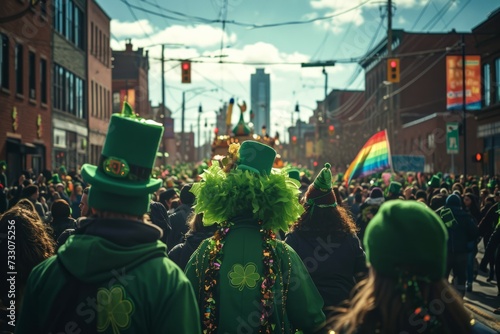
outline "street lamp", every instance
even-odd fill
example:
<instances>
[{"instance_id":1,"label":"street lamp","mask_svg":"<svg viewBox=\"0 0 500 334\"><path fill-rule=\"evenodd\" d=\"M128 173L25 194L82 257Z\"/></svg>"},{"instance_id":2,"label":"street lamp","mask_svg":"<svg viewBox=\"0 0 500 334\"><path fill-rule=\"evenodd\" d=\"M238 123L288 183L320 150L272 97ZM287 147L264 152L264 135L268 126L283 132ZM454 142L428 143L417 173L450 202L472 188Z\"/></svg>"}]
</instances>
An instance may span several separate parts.
<instances>
[{"instance_id":1,"label":"street lamp","mask_svg":"<svg viewBox=\"0 0 500 334\"><path fill-rule=\"evenodd\" d=\"M297 120L298 118L298 124L297 122L298 130L298 138L299 138L302 138L301 129L300 109L298 101L297 102L294 111L298 113ZM300 139L299 140L297 147L298 145L298 151L297 158L298 162L300 162L301 156L301 144L302 140Z\"/></svg>"},{"instance_id":2,"label":"street lamp","mask_svg":"<svg viewBox=\"0 0 500 334\"><path fill-rule=\"evenodd\" d=\"M184 141L185 133L184 127L185 125L185 97L186 93L190 92L194 92L198 90L197 95L204 94L202 93L215 91L219 90L217 88L211 89L207 89L200 87L196 87L182 92L182 106L181 127L181 161L185 161L185 146L186 146ZM202 108L200 104L199 111L199 116L201 113ZM198 126L199 124L199 117L198 119Z\"/></svg>"}]
</instances>

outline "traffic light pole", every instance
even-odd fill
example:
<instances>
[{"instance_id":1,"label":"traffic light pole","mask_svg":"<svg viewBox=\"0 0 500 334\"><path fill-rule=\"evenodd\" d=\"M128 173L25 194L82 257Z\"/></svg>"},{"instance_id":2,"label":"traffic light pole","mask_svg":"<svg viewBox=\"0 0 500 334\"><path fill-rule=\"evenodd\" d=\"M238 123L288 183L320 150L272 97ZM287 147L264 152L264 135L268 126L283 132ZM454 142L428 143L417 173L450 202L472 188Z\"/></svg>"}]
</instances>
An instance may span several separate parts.
<instances>
[{"instance_id":1,"label":"traffic light pole","mask_svg":"<svg viewBox=\"0 0 500 334\"><path fill-rule=\"evenodd\" d=\"M462 53L462 100L463 122L463 127L464 149L464 153L463 157L464 161L464 177L467 178L467 138L466 123L467 125L466 116L466 66L465 43L465 38L464 34L461 35Z\"/></svg>"},{"instance_id":2,"label":"traffic light pole","mask_svg":"<svg viewBox=\"0 0 500 334\"><path fill-rule=\"evenodd\" d=\"M161 52L161 73L162 101L161 114L163 117L163 124L165 127L166 117L167 117L165 108L166 104L165 97L165 72L164 65L165 67L164 49L165 45L163 44L160 46L162 47ZM162 139L163 147L163 163L165 167L167 164L166 152L167 148L167 140L165 134L164 134Z\"/></svg>"},{"instance_id":3,"label":"traffic light pole","mask_svg":"<svg viewBox=\"0 0 500 334\"><path fill-rule=\"evenodd\" d=\"M387 118L388 124L388 128L390 144L395 145L395 122L397 118L395 114L394 107L394 100L392 95L393 89L392 85L387 85L387 93L389 101L388 100L389 105ZM388 18L387 27L387 50L388 58L392 57L393 52L392 51L392 0L387 0L387 20Z\"/></svg>"}]
</instances>

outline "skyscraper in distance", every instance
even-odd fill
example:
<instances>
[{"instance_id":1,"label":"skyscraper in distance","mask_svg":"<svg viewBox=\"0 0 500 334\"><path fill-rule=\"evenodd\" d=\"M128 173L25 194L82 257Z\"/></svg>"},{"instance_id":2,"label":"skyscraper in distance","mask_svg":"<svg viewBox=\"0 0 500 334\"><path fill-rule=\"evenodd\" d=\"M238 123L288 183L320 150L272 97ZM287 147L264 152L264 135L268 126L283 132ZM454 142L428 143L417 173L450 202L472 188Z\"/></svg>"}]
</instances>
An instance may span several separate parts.
<instances>
[{"instance_id":1,"label":"skyscraper in distance","mask_svg":"<svg viewBox=\"0 0 500 334\"><path fill-rule=\"evenodd\" d=\"M266 126L267 130L267 134L270 134L270 75L266 73L263 68L257 68L255 73L251 75L251 107L254 117L252 121L254 125L254 132L261 135L262 127Z\"/></svg>"}]
</instances>

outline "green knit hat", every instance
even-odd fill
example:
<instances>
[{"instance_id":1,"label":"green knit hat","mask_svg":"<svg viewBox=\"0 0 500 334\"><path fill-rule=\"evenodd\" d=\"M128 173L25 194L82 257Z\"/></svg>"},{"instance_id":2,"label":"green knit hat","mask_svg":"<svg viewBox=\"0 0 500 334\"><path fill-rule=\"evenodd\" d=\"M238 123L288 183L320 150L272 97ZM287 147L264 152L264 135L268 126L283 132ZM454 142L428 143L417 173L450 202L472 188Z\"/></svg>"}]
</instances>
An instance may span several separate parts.
<instances>
[{"instance_id":1,"label":"green knit hat","mask_svg":"<svg viewBox=\"0 0 500 334\"><path fill-rule=\"evenodd\" d=\"M431 179L428 183L428 186L434 188L439 188L441 183L441 178L437 175L433 175Z\"/></svg>"},{"instance_id":2,"label":"green knit hat","mask_svg":"<svg viewBox=\"0 0 500 334\"><path fill-rule=\"evenodd\" d=\"M293 168L288 170L288 174L290 178L296 180L300 182L300 173L298 169L295 169Z\"/></svg>"},{"instance_id":3,"label":"green knit hat","mask_svg":"<svg viewBox=\"0 0 500 334\"><path fill-rule=\"evenodd\" d=\"M423 204L415 201L405 201L397 199L384 203L367 226L363 241L366 251L367 260L377 273L388 276L396 277L404 270L416 275L425 276L432 280L436 281L444 277L446 266L448 234L443 222L433 211Z\"/></svg>"},{"instance_id":4,"label":"green knit hat","mask_svg":"<svg viewBox=\"0 0 500 334\"><path fill-rule=\"evenodd\" d=\"M318 190L325 191L325 192L332 189L332 179L331 166L329 163L325 163L324 167L316 177L314 181L314 187L318 189Z\"/></svg>"},{"instance_id":5,"label":"green knit hat","mask_svg":"<svg viewBox=\"0 0 500 334\"><path fill-rule=\"evenodd\" d=\"M237 169L250 171L254 172L258 174L270 176L271 172L274 162L276 156L276 152L273 148L269 146L256 141L246 141L241 144L239 151L239 159L237 163Z\"/></svg>"},{"instance_id":6,"label":"green knit hat","mask_svg":"<svg viewBox=\"0 0 500 334\"><path fill-rule=\"evenodd\" d=\"M123 114L112 114L106 138L101 155L100 161L98 166L83 164L81 172L83 179L92 185L88 195L88 202L90 207L106 211L136 215L141 215L149 211L149 195L161 187L162 179L151 179L152 170L163 131L163 127L160 123L136 117L128 103L124 102Z\"/></svg>"},{"instance_id":7,"label":"green knit hat","mask_svg":"<svg viewBox=\"0 0 500 334\"><path fill-rule=\"evenodd\" d=\"M401 190L402 186L403 185L399 182L395 181L391 181L390 186L389 184L388 192L394 194L399 194Z\"/></svg>"}]
</instances>

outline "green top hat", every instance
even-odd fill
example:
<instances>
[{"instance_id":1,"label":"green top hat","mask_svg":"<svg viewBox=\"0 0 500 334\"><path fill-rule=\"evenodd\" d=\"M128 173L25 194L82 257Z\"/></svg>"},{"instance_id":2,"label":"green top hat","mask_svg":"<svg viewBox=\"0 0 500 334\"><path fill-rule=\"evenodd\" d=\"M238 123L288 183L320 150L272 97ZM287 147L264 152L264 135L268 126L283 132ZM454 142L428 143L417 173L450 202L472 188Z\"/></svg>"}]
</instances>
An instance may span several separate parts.
<instances>
[{"instance_id":1,"label":"green top hat","mask_svg":"<svg viewBox=\"0 0 500 334\"><path fill-rule=\"evenodd\" d=\"M65 166L60 166L58 170L59 172L60 173L65 175L67 174L67 170L66 170Z\"/></svg>"},{"instance_id":2,"label":"green top hat","mask_svg":"<svg viewBox=\"0 0 500 334\"><path fill-rule=\"evenodd\" d=\"M55 185L56 184L61 183L61 180L58 174L53 174L52 176L51 183Z\"/></svg>"},{"instance_id":3,"label":"green top hat","mask_svg":"<svg viewBox=\"0 0 500 334\"><path fill-rule=\"evenodd\" d=\"M429 182L428 180L428 186L434 188L439 188L441 183L441 178L439 176L435 175L434 174Z\"/></svg>"},{"instance_id":4,"label":"green top hat","mask_svg":"<svg viewBox=\"0 0 500 334\"><path fill-rule=\"evenodd\" d=\"M403 185L399 182L393 181L392 180L389 186L388 191L389 193L398 194L400 193L402 186Z\"/></svg>"},{"instance_id":5,"label":"green top hat","mask_svg":"<svg viewBox=\"0 0 500 334\"><path fill-rule=\"evenodd\" d=\"M322 191L327 191L332 189L332 179L331 166L329 163L325 163L324 167L316 177L314 181L314 187Z\"/></svg>"},{"instance_id":6,"label":"green top hat","mask_svg":"<svg viewBox=\"0 0 500 334\"><path fill-rule=\"evenodd\" d=\"M445 225L436 213L423 204L415 201L397 200L385 202L367 226L363 241L366 251L367 260L376 271L380 274L392 277L396 277L404 271L408 271L412 274L426 276L433 281L444 278L446 266L448 234Z\"/></svg>"},{"instance_id":7,"label":"green top hat","mask_svg":"<svg viewBox=\"0 0 500 334\"><path fill-rule=\"evenodd\" d=\"M148 211L149 205L149 194L159 189L162 183L161 179L150 179L160 141L163 133L163 127L160 123L136 117L129 104L125 101L122 114L113 114L110 121L106 138L98 166L83 164L81 173L84 180L92 185L88 197L89 206L98 209L102 209L113 212L141 215Z\"/></svg>"},{"instance_id":8,"label":"green top hat","mask_svg":"<svg viewBox=\"0 0 500 334\"><path fill-rule=\"evenodd\" d=\"M246 141L241 144L239 151L239 159L237 165L237 169L243 170L247 170L258 174L270 176L276 155L276 151L269 146L256 141Z\"/></svg>"}]
</instances>

